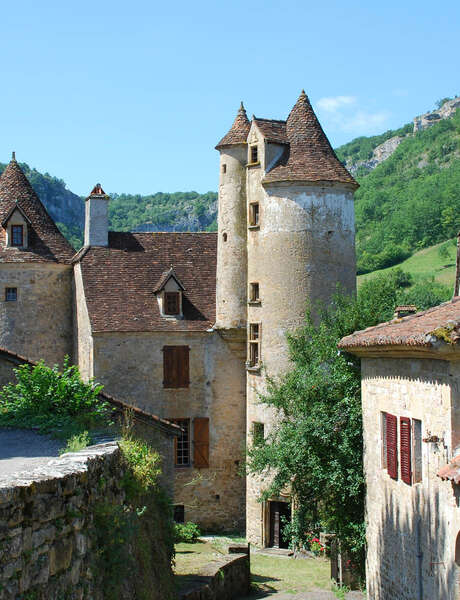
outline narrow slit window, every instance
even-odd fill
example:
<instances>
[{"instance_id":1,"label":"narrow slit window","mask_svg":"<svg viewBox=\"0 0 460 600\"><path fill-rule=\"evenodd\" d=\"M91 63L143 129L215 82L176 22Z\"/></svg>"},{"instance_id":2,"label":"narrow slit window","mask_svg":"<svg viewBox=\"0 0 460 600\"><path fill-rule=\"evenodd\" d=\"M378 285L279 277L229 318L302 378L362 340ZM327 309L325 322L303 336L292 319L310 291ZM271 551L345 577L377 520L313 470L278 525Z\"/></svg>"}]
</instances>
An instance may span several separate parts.
<instances>
[{"instance_id":1,"label":"narrow slit window","mask_svg":"<svg viewBox=\"0 0 460 600\"><path fill-rule=\"evenodd\" d=\"M190 462L190 419L176 419L172 421L179 426L182 430L179 436L175 438L174 446L175 464L176 467L185 466L189 466Z\"/></svg>"},{"instance_id":2,"label":"narrow slit window","mask_svg":"<svg viewBox=\"0 0 460 600\"><path fill-rule=\"evenodd\" d=\"M13 302L17 301L17 288L9 287L8 286L5 290L5 301L9 302Z\"/></svg>"},{"instance_id":3,"label":"narrow slit window","mask_svg":"<svg viewBox=\"0 0 460 600\"><path fill-rule=\"evenodd\" d=\"M254 445L259 445L263 443L265 435L264 427L264 423L258 422L253 422L252 425L252 440Z\"/></svg>"},{"instance_id":4,"label":"narrow slit window","mask_svg":"<svg viewBox=\"0 0 460 600\"><path fill-rule=\"evenodd\" d=\"M23 226L21 225L12 225L11 228L11 237L12 235L11 245L14 246L18 247L23 246Z\"/></svg>"},{"instance_id":5,"label":"narrow slit window","mask_svg":"<svg viewBox=\"0 0 460 600\"><path fill-rule=\"evenodd\" d=\"M380 413L381 419L381 424L380 422L381 428L381 465L383 469L387 469L387 430L386 426L387 420L387 415L384 411Z\"/></svg>"},{"instance_id":6,"label":"narrow slit window","mask_svg":"<svg viewBox=\"0 0 460 600\"><path fill-rule=\"evenodd\" d=\"M259 203L251 203L249 206L249 225L253 227L258 226L259 224Z\"/></svg>"},{"instance_id":7,"label":"narrow slit window","mask_svg":"<svg viewBox=\"0 0 460 600\"><path fill-rule=\"evenodd\" d=\"M165 309L164 311L166 315L176 315L180 313L180 301L179 292L165 292Z\"/></svg>"},{"instance_id":8,"label":"narrow slit window","mask_svg":"<svg viewBox=\"0 0 460 600\"><path fill-rule=\"evenodd\" d=\"M222 172L224 175L227 171L227 166L226 164L222 164Z\"/></svg>"},{"instance_id":9,"label":"narrow slit window","mask_svg":"<svg viewBox=\"0 0 460 600\"><path fill-rule=\"evenodd\" d=\"M259 288L259 283L255 282L251 283L250 284L250 302L258 302L260 301Z\"/></svg>"},{"instance_id":10,"label":"narrow slit window","mask_svg":"<svg viewBox=\"0 0 460 600\"><path fill-rule=\"evenodd\" d=\"M250 163L253 164L258 162L258 146L256 145L250 147Z\"/></svg>"},{"instance_id":11,"label":"narrow slit window","mask_svg":"<svg viewBox=\"0 0 460 600\"><path fill-rule=\"evenodd\" d=\"M260 324L256 323L251 323L249 326L249 354L248 361L250 367L258 367L260 362Z\"/></svg>"}]
</instances>

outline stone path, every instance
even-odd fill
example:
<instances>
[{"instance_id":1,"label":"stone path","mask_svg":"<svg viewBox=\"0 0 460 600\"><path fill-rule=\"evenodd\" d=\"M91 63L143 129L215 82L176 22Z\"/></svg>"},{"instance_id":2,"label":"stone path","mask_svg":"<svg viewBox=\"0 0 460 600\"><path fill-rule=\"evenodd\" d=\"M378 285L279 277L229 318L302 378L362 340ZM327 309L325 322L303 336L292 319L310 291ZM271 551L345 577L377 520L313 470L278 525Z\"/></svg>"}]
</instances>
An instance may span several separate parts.
<instances>
[{"instance_id":1,"label":"stone path","mask_svg":"<svg viewBox=\"0 0 460 600\"><path fill-rule=\"evenodd\" d=\"M243 598L239 598L238 600L257 600L266 598L268 600L337 600L336 595L330 591L319 590L317 591L313 591L294 594L283 592L263 592L251 595ZM346 596L346 600L365 600L365 596L360 592L349 592Z\"/></svg>"},{"instance_id":2,"label":"stone path","mask_svg":"<svg viewBox=\"0 0 460 600\"><path fill-rule=\"evenodd\" d=\"M43 465L53 458L59 456L59 450L63 447L63 442L55 440L47 436L41 435L29 430L5 429L0 429L0 478L22 471L27 471Z\"/></svg>"}]
</instances>

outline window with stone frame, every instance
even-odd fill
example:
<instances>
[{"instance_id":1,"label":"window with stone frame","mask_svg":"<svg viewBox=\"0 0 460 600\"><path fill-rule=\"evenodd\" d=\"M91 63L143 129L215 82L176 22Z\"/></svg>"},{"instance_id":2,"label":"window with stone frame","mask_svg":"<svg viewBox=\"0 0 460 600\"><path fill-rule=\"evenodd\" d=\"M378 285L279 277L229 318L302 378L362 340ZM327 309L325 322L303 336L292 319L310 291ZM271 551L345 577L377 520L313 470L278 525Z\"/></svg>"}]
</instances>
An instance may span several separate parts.
<instances>
[{"instance_id":1,"label":"window with stone frame","mask_svg":"<svg viewBox=\"0 0 460 600\"><path fill-rule=\"evenodd\" d=\"M8 302L13 302L17 301L17 288L15 287L6 287L5 290L5 301Z\"/></svg>"},{"instance_id":2,"label":"window with stone frame","mask_svg":"<svg viewBox=\"0 0 460 600\"><path fill-rule=\"evenodd\" d=\"M249 204L249 226L252 227L258 227L260 223L260 219L259 204L258 202L254 202Z\"/></svg>"},{"instance_id":3,"label":"window with stone frame","mask_svg":"<svg viewBox=\"0 0 460 600\"><path fill-rule=\"evenodd\" d=\"M190 466L190 419L170 419L181 428L181 432L179 436L175 438L174 445L174 459L176 467Z\"/></svg>"},{"instance_id":4,"label":"window with stone frame","mask_svg":"<svg viewBox=\"0 0 460 600\"><path fill-rule=\"evenodd\" d=\"M254 164L258 162L259 161L258 152L258 147L257 145L253 145L251 146L250 147L250 155L249 159L250 164Z\"/></svg>"},{"instance_id":5,"label":"window with stone frame","mask_svg":"<svg viewBox=\"0 0 460 600\"><path fill-rule=\"evenodd\" d=\"M263 443L265 436L265 434L264 423L260 422L253 422L252 425L252 441L254 446L259 445Z\"/></svg>"},{"instance_id":6,"label":"window with stone frame","mask_svg":"<svg viewBox=\"0 0 460 600\"><path fill-rule=\"evenodd\" d=\"M259 303L260 301L260 290L259 283L257 282L251 282L250 284L249 301L252 303Z\"/></svg>"},{"instance_id":7,"label":"window with stone frame","mask_svg":"<svg viewBox=\"0 0 460 600\"><path fill-rule=\"evenodd\" d=\"M164 292L164 313L167 315L176 315L180 314L180 292Z\"/></svg>"},{"instance_id":8,"label":"window with stone frame","mask_svg":"<svg viewBox=\"0 0 460 600\"><path fill-rule=\"evenodd\" d=\"M260 347L261 325L260 323L249 323L248 348L248 367L256 368L260 366Z\"/></svg>"},{"instance_id":9,"label":"window with stone frame","mask_svg":"<svg viewBox=\"0 0 460 600\"><path fill-rule=\"evenodd\" d=\"M24 229L23 225L11 225L11 246L20 247L24 245Z\"/></svg>"}]
</instances>

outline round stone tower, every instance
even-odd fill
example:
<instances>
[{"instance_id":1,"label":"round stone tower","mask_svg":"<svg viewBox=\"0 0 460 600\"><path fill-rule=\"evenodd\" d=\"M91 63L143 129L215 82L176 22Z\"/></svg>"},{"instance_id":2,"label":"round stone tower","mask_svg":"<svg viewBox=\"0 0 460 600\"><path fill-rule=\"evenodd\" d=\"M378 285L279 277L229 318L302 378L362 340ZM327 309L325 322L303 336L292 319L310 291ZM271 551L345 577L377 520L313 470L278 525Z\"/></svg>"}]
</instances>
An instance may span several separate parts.
<instances>
[{"instance_id":1,"label":"round stone tower","mask_svg":"<svg viewBox=\"0 0 460 600\"><path fill-rule=\"evenodd\" d=\"M0 178L0 346L33 360L43 359L48 364L61 363L65 355L72 355L73 326L72 321L72 270L71 259L75 252L60 232L42 204L17 162L14 156Z\"/></svg>"},{"instance_id":2,"label":"round stone tower","mask_svg":"<svg viewBox=\"0 0 460 600\"><path fill-rule=\"evenodd\" d=\"M218 200L218 239L217 262L216 303L216 328L224 330L234 330L246 327L247 285L247 237L246 214L246 184L247 138L250 125L242 102L232 127L216 147L220 153L220 176Z\"/></svg>"}]
</instances>

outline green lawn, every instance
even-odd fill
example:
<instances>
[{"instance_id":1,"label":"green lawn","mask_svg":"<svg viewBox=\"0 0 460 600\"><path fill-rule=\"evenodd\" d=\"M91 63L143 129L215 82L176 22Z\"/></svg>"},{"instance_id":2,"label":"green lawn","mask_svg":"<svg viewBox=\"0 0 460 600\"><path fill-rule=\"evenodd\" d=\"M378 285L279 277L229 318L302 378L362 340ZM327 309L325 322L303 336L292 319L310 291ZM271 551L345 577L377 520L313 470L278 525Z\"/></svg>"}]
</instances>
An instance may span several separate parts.
<instances>
[{"instance_id":1,"label":"green lawn","mask_svg":"<svg viewBox=\"0 0 460 600\"><path fill-rule=\"evenodd\" d=\"M296 593L318 589L333 590L330 575L330 564L328 560L323 558L311 559L295 559L276 556L268 556L251 551L251 566L252 580L254 589L268 592L277 591ZM203 566L222 555L225 551L225 546L230 540L217 539L212 541L187 544L182 543L176 545L176 559L175 571L178 588L181 589L193 582Z\"/></svg>"},{"instance_id":2,"label":"green lawn","mask_svg":"<svg viewBox=\"0 0 460 600\"><path fill-rule=\"evenodd\" d=\"M358 285L365 280L374 276L377 274L386 273L396 268L400 268L404 271L409 272L413 277L415 281L425 278L433 278L440 283L453 287L455 274L456 252L456 240L449 240L448 242L444 242L419 251L398 265L363 275L358 276ZM444 254L439 248L444 247Z\"/></svg>"}]
</instances>

